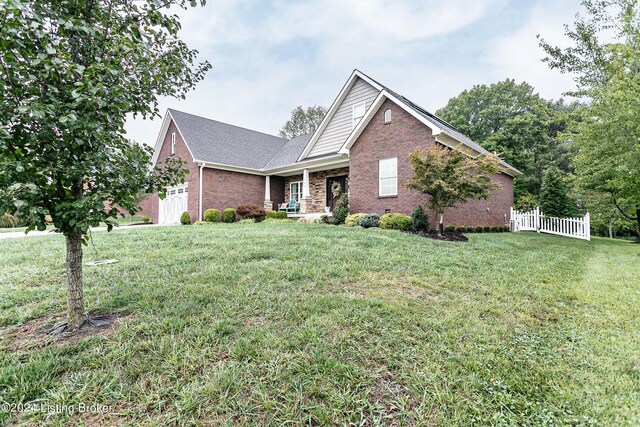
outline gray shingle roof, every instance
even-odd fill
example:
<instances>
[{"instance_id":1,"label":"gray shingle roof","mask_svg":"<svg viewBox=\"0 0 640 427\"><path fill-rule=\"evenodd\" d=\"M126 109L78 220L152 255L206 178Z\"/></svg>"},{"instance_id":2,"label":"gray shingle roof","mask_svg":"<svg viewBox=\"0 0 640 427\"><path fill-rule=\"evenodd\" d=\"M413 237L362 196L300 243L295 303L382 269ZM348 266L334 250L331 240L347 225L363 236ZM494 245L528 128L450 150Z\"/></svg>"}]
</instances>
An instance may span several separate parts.
<instances>
[{"instance_id":1,"label":"gray shingle roof","mask_svg":"<svg viewBox=\"0 0 640 427\"><path fill-rule=\"evenodd\" d=\"M271 135L228 124L175 110L169 109L171 114L193 156L198 160L246 168L261 169L286 145L287 140Z\"/></svg>"},{"instance_id":2,"label":"gray shingle roof","mask_svg":"<svg viewBox=\"0 0 640 427\"><path fill-rule=\"evenodd\" d=\"M306 146L313 134L309 134L301 135L287 142L274 157L269 160L265 167L266 169L270 169L283 166L294 164Z\"/></svg>"}]
</instances>

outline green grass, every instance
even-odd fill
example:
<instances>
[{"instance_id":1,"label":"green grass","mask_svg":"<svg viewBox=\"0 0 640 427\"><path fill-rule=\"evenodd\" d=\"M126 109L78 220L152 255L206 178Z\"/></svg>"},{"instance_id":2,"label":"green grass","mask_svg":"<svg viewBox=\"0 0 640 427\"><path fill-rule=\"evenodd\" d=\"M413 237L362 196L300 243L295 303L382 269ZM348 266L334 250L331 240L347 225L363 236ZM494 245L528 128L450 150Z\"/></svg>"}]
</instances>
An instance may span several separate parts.
<instances>
[{"instance_id":1,"label":"green grass","mask_svg":"<svg viewBox=\"0 0 640 427\"><path fill-rule=\"evenodd\" d=\"M131 216L120 217L116 218L116 222L121 226L140 223L142 222L142 216L135 215ZM26 229L26 227L22 227L4 228L0 227L0 233L7 233L24 232ZM54 230L54 225L48 225L47 230ZM106 223L100 223L100 227L106 227Z\"/></svg>"},{"instance_id":2,"label":"green grass","mask_svg":"<svg viewBox=\"0 0 640 427\"><path fill-rule=\"evenodd\" d=\"M119 264L85 269L85 297L89 310L131 313L113 334L23 354L8 351L0 340L0 401L17 404L37 400L51 404L97 403L114 407L105 422L135 425L345 425L500 425L632 425L640 422L640 246L601 238L589 242L532 233L472 234L467 244L434 241L392 231L286 223L144 228L94 235L95 248L85 249L85 260L118 258ZM65 312L64 248L61 236L0 240L0 326L18 325L31 319ZM96 421L92 419L32 413L13 418L12 422L58 424ZM0 411L0 424L10 419Z\"/></svg>"}]
</instances>

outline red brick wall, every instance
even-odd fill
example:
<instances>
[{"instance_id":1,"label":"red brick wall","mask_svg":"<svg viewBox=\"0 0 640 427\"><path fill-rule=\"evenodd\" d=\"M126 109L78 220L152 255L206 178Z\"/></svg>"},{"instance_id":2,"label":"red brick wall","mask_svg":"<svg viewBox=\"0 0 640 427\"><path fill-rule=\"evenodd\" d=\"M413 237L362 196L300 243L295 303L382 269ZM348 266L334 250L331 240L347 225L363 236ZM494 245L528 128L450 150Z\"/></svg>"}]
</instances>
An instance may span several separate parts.
<instances>
[{"instance_id":1,"label":"red brick wall","mask_svg":"<svg viewBox=\"0 0 640 427\"><path fill-rule=\"evenodd\" d=\"M351 213L360 212L384 214L387 209L391 212L410 214L417 204L422 204L426 208L427 196L406 188L402 185L414 175L407 156L418 147L427 147L436 143L430 129L388 99L375 115L350 150L350 172L349 179L350 209ZM504 215L509 213L509 209L513 203L513 179L505 174L497 174L492 178L501 184L503 188L492 191L492 197L488 200L476 200L445 211L445 224L462 225L487 225L492 226L505 225ZM382 159L397 157L398 185L398 195L394 197L379 197L379 170L378 161ZM391 123L383 124L382 115L389 107L392 111ZM436 218L429 212L432 227L437 223Z\"/></svg>"},{"instance_id":2,"label":"red brick wall","mask_svg":"<svg viewBox=\"0 0 640 427\"><path fill-rule=\"evenodd\" d=\"M226 208L236 208L240 205L251 204L263 206L265 191L265 177L263 176L223 170L218 169L204 168L203 193L203 211L210 208L217 209L221 211ZM271 187L274 187L274 181L277 181L272 178Z\"/></svg>"}]
</instances>

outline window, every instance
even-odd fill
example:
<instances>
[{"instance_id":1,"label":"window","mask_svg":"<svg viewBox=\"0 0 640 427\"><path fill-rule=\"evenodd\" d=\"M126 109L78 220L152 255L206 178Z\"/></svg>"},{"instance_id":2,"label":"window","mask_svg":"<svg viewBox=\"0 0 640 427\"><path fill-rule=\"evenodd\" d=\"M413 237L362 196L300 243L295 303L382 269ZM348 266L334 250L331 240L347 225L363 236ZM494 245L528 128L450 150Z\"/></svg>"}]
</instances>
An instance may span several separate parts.
<instances>
[{"instance_id":1,"label":"window","mask_svg":"<svg viewBox=\"0 0 640 427\"><path fill-rule=\"evenodd\" d=\"M176 135L174 131L171 135L171 153L172 155L175 154L175 151Z\"/></svg>"},{"instance_id":2,"label":"window","mask_svg":"<svg viewBox=\"0 0 640 427\"><path fill-rule=\"evenodd\" d=\"M353 106L352 121L353 128L355 128L358 123L365 113L366 107L365 101L363 101Z\"/></svg>"},{"instance_id":3,"label":"window","mask_svg":"<svg viewBox=\"0 0 640 427\"><path fill-rule=\"evenodd\" d=\"M388 159L379 160L379 196L393 196L397 195L397 158L392 158Z\"/></svg>"},{"instance_id":4,"label":"window","mask_svg":"<svg viewBox=\"0 0 640 427\"><path fill-rule=\"evenodd\" d=\"M383 123L386 124L390 123L391 121L391 109L388 109L384 111L383 119Z\"/></svg>"},{"instance_id":5,"label":"window","mask_svg":"<svg viewBox=\"0 0 640 427\"><path fill-rule=\"evenodd\" d=\"M303 194L303 182L301 181L299 182L291 182L290 185L290 200L294 200L299 201L302 199Z\"/></svg>"}]
</instances>

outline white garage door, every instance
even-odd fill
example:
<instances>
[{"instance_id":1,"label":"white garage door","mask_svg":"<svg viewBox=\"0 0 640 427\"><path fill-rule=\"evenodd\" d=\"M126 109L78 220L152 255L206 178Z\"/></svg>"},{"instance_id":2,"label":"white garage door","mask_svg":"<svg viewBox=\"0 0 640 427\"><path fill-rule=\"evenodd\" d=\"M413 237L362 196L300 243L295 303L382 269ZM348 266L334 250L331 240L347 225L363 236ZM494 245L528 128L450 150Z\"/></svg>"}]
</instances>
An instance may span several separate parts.
<instances>
[{"instance_id":1,"label":"white garage door","mask_svg":"<svg viewBox=\"0 0 640 427\"><path fill-rule=\"evenodd\" d=\"M164 200L160 200L159 209L159 224L165 224L180 223L180 217L183 212L187 211L188 203L188 189L187 185L181 185L183 186L168 187L166 196Z\"/></svg>"}]
</instances>

